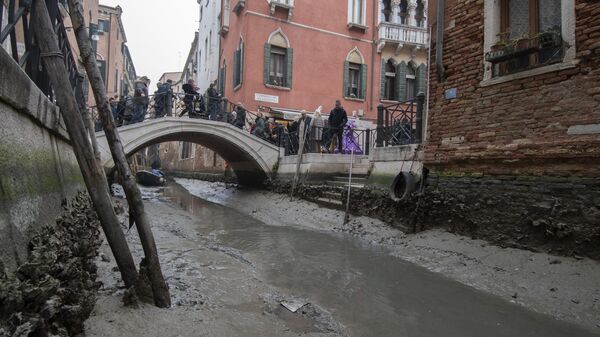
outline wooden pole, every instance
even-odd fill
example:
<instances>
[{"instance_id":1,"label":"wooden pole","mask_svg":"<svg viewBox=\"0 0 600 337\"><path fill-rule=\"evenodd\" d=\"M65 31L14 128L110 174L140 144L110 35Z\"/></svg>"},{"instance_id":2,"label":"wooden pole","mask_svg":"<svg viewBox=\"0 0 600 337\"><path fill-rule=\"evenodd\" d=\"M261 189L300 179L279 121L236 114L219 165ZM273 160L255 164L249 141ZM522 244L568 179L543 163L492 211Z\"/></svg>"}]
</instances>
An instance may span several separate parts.
<instances>
[{"instance_id":1,"label":"wooden pole","mask_svg":"<svg viewBox=\"0 0 600 337\"><path fill-rule=\"evenodd\" d=\"M84 20L80 0L68 0L71 19L82 59L91 85L99 115L103 125L108 144L130 208L130 215L134 219L143 248L147 266L148 276L152 290L155 304L159 307L169 307L171 303L169 291L161 270L155 242L147 215L145 211L140 191L131 172L112 114L106 94L106 89L95 59Z\"/></svg>"},{"instance_id":2,"label":"wooden pole","mask_svg":"<svg viewBox=\"0 0 600 337\"><path fill-rule=\"evenodd\" d=\"M62 54L58 45L58 39L54 31L47 8L44 1L38 0L34 2L33 30L37 43L41 51L41 56L56 95L56 99L68 131L70 140L87 188L118 266L124 282L127 287L132 287L136 285L138 276L134 261L132 257L112 204L112 201L107 189L107 183L105 173L94 157L93 150L69 80L68 72L64 63Z\"/></svg>"}]
</instances>

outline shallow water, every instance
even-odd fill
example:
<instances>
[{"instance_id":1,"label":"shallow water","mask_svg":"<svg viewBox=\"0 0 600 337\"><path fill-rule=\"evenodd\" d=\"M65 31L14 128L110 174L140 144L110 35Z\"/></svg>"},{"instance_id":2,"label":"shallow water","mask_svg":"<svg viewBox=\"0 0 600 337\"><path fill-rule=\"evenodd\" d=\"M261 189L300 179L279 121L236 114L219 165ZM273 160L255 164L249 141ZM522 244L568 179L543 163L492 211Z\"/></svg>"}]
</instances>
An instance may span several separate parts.
<instances>
[{"instance_id":1,"label":"shallow water","mask_svg":"<svg viewBox=\"0 0 600 337\"><path fill-rule=\"evenodd\" d=\"M163 190L163 195L195 216L199 232L205 234L214 233L219 244L241 251L247 259L255 265L260 279L292 296L304 298L330 312L336 320L344 325L351 336L462 337L533 337L598 336L574 325L558 321L550 317L533 312L494 296L479 291L389 255L383 250L365 244L349 236L287 227L268 226L255 219L229 208L206 201L190 194L179 185L173 185Z\"/></svg>"}]
</instances>

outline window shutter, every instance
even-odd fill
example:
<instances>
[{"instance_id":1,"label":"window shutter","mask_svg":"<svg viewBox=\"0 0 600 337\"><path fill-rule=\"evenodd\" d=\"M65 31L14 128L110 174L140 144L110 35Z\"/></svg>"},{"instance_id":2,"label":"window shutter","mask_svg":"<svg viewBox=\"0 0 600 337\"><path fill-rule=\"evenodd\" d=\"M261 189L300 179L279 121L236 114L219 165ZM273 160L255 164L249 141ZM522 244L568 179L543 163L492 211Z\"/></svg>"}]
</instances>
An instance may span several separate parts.
<instances>
[{"instance_id":1,"label":"window shutter","mask_svg":"<svg viewBox=\"0 0 600 337\"><path fill-rule=\"evenodd\" d=\"M344 62L343 77L343 97L348 97L349 81L349 62L347 61Z\"/></svg>"},{"instance_id":2,"label":"window shutter","mask_svg":"<svg viewBox=\"0 0 600 337\"><path fill-rule=\"evenodd\" d=\"M269 84L270 61L271 55L271 45L267 43L264 47L264 85Z\"/></svg>"},{"instance_id":3,"label":"window shutter","mask_svg":"<svg viewBox=\"0 0 600 337\"><path fill-rule=\"evenodd\" d=\"M233 85L234 89L237 85L238 83L237 75L238 77L238 51L234 51L233 64L234 73L233 74Z\"/></svg>"},{"instance_id":4,"label":"window shutter","mask_svg":"<svg viewBox=\"0 0 600 337\"><path fill-rule=\"evenodd\" d=\"M360 85L360 97L358 98L365 99L366 95L367 85L367 70L368 66L366 64L362 64L361 66Z\"/></svg>"},{"instance_id":5,"label":"window shutter","mask_svg":"<svg viewBox=\"0 0 600 337\"><path fill-rule=\"evenodd\" d=\"M239 79L239 84L242 84L243 80L243 76L244 54L244 45L242 42L240 49L238 63L239 61L239 76L238 81Z\"/></svg>"},{"instance_id":6,"label":"window shutter","mask_svg":"<svg viewBox=\"0 0 600 337\"><path fill-rule=\"evenodd\" d=\"M385 98L385 94L386 74L386 62L382 57L381 64L381 68L380 87L380 99L384 99Z\"/></svg>"},{"instance_id":7,"label":"window shutter","mask_svg":"<svg viewBox=\"0 0 600 337\"><path fill-rule=\"evenodd\" d=\"M421 64L417 69L416 74L416 95L420 92L426 93L427 89L427 67L425 64Z\"/></svg>"},{"instance_id":8,"label":"window shutter","mask_svg":"<svg viewBox=\"0 0 600 337\"><path fill-rule=\"evenodd\" d=\"M406 63L403 61L396 66L395 89L396 87L395 99L400 102L404 102L406 99L406 79L407 67Z\"/></svg>"},{"instance_id":9,"label":"window shutter","mask_svg":"<svg viewBox=\"0 0 600 337\"><path fill-rule=\"evenodd\" d=\"M292 88L292 81L293 61L293 49L291 48L287 48L286 51L286 87L291 88Z\"/></svg>"}]
</instances>

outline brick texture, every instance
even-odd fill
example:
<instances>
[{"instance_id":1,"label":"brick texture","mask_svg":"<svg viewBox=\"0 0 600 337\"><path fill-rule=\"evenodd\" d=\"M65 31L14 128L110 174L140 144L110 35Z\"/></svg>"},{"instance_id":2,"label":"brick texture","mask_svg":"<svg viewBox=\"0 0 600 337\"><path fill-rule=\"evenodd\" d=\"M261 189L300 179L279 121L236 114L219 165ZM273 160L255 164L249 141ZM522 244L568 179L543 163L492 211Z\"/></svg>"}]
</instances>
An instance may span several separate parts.
<instances>
[{"instance_id":1,"label":"brick texture","mask_svg":"<svg viewBox=\"0 0 600 337\"><path fill-rule=\"evenodd\" d=\"M446 6L446 27L450 21L454 24L445 30L444 57L443 61L446 71L446 81L438 83L436 68L432 66L431 76L428 139L425 149L425 165L438 171L464 172L490 174L579 175L599 175L598 165L600 161L600 134L568 134L569 127L580 125L600 124L600 19L600 2L592 0L576 0L576 57L579 61L577 67L484 87L480 85L484 75L483 43L484 37L484 0L456 0ZM457 88L459 96L453 100L444 100L443 93L448 88ZM432 53L435 65L435 43Z\"/></svg>"}]
</instances>

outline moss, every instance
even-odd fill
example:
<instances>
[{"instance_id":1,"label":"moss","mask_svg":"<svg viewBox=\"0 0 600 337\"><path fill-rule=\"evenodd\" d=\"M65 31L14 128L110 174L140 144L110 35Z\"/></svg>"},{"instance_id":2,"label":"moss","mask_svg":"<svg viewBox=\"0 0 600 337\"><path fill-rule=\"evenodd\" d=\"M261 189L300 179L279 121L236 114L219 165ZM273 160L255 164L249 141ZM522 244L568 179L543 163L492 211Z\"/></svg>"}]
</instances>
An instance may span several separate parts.
<instances>
[{"instance_id":1,"label":"moss","mask_svg":"<svg viewBox=\"0 0 600 337\"><path fill-rule=\"evenodd\" d=\"M83 180L78 165L72 162L62 161L59 164L63 172L64 178L63 183L57 171L55 153L54 149L27 149L19 145L13 144L0 143L0 172L4 172L0 178L0 200L15 200L23 196L27 195L31 197L42 194L62 191L62 184L69 185L79 185Z\"/></svg>"}]
</instances>

